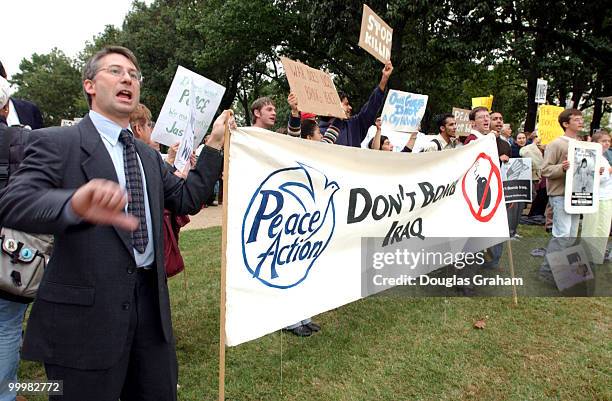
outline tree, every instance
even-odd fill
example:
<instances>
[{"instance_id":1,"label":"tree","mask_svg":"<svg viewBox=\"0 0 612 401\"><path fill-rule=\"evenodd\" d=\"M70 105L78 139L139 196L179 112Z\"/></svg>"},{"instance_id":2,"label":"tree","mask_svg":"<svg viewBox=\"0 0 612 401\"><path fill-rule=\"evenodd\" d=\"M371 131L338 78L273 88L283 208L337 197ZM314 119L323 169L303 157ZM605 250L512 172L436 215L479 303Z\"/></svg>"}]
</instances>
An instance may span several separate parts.
<instances>
[{"instance_id":1,"label":"tree","mask_svg":"<svg viewBox=\"0 0 612 401\"><path fill-rule=\"evenodd\" d=\"M46 126L60 125L61 119L72 119L76 117L82 117L87 111L87 104L83 94L79 69L75 68L75 63L60 50L54 48L49 54L33 54L30 60L24 58L20 64L20 72L13 75L12 82L18 85L18 90L14 97L27 99L37 104L40 109Z\"/></svg>"}]
</instances>

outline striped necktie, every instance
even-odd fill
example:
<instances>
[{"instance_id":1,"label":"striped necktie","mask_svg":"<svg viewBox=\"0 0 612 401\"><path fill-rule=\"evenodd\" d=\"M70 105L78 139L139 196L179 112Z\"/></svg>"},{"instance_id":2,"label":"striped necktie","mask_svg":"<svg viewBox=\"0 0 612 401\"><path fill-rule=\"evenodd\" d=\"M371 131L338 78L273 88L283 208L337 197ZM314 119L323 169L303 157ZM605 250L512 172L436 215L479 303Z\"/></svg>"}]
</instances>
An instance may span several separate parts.
<instances>
[{"instance_id":1,"label":"striped necktie","mask_svg":"<svg viewBox=\"0 0 612 401\"><path fill-rule=\"evenodd\" d=\"M119 141L124 145L123 152L126 187L129 196L128 213L136 217L139 221L139 226L132 234L133 247L140 253L144 253L148 240L147 226L145 214L145 209L143 183L140 167L138 162L134 140L132 133L128 129L123 129L120 134Z\"/></svg>"}]
</instances>

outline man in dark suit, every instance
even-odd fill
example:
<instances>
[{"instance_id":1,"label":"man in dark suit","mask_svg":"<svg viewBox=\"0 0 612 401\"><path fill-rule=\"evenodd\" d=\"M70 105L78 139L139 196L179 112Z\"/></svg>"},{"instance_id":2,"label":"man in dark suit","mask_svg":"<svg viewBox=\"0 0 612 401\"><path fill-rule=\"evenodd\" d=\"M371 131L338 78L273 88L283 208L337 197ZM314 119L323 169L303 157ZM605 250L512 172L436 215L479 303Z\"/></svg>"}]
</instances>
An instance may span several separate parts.
<instances>
[{"instance_id":1,"label":"man in dark suit","mask_svg":"<svg viewBox=\"0 0 612 401\"><path fill-rule=\"evenodd\" d=\"M38 107L34 103L24 100L10 97L9 106L9 114L7 118L8 125L22 125L30 127L32 130L42 128L44 127L41 113ZM7 80L7 74L1 62L0 63L0 75Z\"/></svg>"},{"instance_id":2,"label":"man in dark suit","mask_svg":"<svg viewBox=\"0 0 612 401\"><path fill-rule=\"evenodd\" d=\"M24 358L43 361L49 380L63 380L63 396L50 397L51 400L81 401L152 400L176 400L177 365L163 255L162 216L164 206L179 214L195 214L211 192L222 168L221 148L229 112L225 112L214 122L210 140L186 180L182 180L167 170L159 154L144 143L134 139L129 129L129 115L139 103L141 76L136 58L127 48L107 47L88 60L83 73L83 84L90 106L90 113L77 126L48 128L32 132L22 165L0 197L0 225L30 232L55 234L55 248L41 285L28 322L23 351Z\"/></svg>"}]
</instances>

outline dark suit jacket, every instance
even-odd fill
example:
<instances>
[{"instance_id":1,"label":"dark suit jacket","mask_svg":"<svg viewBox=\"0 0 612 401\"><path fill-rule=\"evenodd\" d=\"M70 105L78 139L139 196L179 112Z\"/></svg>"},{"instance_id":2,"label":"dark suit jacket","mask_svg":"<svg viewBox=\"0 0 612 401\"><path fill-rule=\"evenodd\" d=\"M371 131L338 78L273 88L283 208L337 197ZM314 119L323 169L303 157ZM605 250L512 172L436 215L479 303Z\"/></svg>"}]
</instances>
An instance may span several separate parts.
<instances>
[{"instance_id":1,"label":"dark suit jacket","mask_svg":"<svg viewBox=\"0 0 612 401\"><path fill-rule=\"evenodd\" d=\"M44 127L42 118L41 113L37 106L33 103L28 101L14 98L9 99L12 101L21 124L30 126L32 130L39 129Z\"/></svg>"},{"instance_id":2,"label":"dark suit jacket","mask_svg":"<svg viewBox=\"0 0 612 401\"><path fill-rule=\"evenodd\" d=\"M136 280L135 265L130 233L111 226L85 224L71 225L62 210L78 187L95 178L101 178L118 182L115 169L100 136L88 116L77 125L70 127L54 127L32 132L21 168L11 179L8 187L0 196L0 225L28 232L55 234L55 247L38 292L27 327L23 352L24 358L79 369L107 369L117 362L126 343L132 296ZM148 196L152 218L160 321L164 339L173 342L169 300L163 257L162 216L164 207L178 214L196 214L213 189L222 167L221 153L206 147L187 180L181 180L166 169L160 155L141 141L135 141L146 177Z\"/></svg>"}]
</instances>

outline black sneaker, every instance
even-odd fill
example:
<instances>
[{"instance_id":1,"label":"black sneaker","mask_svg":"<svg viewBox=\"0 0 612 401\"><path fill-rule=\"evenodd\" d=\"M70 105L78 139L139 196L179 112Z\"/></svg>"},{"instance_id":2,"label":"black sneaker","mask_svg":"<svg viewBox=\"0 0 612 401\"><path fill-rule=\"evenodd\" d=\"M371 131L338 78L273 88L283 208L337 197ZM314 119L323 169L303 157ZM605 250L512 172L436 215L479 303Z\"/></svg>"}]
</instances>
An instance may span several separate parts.
<instances>
[{"instance_id":1,"label":"black sneaker","mask_svg":"<svg viewBox=\"0 0 612 401\"><path fill-rule=\"evenodd\" d=\"M290 329L283 329L283 331L291 332L293 334L299 337L307 337L311 336L313 332L309 327L305 325L303 325Z\"/></svg>"},{"instance_id":2,"label":"black sneaker","mask_svg":"<svg viewBox=\"0 0 612 401\"><path fill-rule=\"evenodd\" d=\"M321 330L321 326L319 324L312 322L310 322L305 325L306 326L314 333L318 332Z\"/></svg>"}]
</instances>

